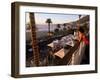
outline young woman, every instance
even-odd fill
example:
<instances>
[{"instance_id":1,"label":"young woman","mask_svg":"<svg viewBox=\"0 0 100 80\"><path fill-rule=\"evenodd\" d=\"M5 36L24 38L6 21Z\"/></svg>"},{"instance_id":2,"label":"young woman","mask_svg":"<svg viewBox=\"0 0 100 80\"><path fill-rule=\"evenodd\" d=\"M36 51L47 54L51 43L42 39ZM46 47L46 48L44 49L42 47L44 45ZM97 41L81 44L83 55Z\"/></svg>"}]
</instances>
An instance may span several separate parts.
<instances>
[{"instance_id":1,"label":"young woman","mask_svg":"<svg viewBox=\"0 0 100 80\"><path fill-rule=\"evenodd\" d=\"M78 33L78 38L79 42L83 41L86 45L89 45L89 41L87 37L85 36L85 32L83 28L81 27L80 26Z\"/></svg>"},{"instance_id":2,"label":"young woman","mask_svg":"<svg viewBox=\"0 0 100 80\"><path fill-rule=\"evenodd\" d=\"M78 33L78 38L79 42L83 42L85 45L84 57L81 63L82 64L89 64L89 39L86 37L85 32L83 28L85 26L81 27L80 26Z\"/></svg>"}]
</instances>

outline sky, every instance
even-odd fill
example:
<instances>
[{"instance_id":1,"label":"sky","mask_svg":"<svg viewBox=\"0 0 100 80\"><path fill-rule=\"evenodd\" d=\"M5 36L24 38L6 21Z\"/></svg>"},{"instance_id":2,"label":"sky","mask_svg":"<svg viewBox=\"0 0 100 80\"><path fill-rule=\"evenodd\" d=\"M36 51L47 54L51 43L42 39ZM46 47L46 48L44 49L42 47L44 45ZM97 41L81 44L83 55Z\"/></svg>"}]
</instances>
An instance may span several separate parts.
<instances>
[{"instance_id":1,"label":"sky","mask_svg":"<svg viewBox=\"0 0 100 80\"><path fill-rule=\"evenodd\" d=\"M56 13L58 14L48 13L35 13L35 20L36 24L43 24L41 25L46 24L46 21L49 17L52 21L52 24L60 24L67 23L73 21L75 21L79 19L79 16L75 14L60 14ZM29 21L29 13L26 13L26 23L30 22ZM84 16L84 15L83 14L83 16Z\"/></svg>"}]
</instances>

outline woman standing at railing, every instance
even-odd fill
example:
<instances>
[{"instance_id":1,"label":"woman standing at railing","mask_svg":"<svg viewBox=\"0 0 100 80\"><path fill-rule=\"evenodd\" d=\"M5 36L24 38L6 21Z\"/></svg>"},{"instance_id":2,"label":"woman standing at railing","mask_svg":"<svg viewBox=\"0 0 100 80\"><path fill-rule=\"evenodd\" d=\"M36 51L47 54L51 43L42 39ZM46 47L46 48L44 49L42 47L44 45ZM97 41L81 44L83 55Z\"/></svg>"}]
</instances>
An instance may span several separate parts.
<instances>
[{"instance_id":1,"label":"woman standing at railing","mask_svg":"<svg viewBox=\"0 0 100 80\"><path fill-rule=\"evenodd\" d=\"M89 39L86 37L85 32L83 28L85 26L81 26L79 29L78 34L78 38L79 42L83 42L86 46L85 47L84 56L82 60L81 64L89 64Z\"/></svg>"}]
</instances>

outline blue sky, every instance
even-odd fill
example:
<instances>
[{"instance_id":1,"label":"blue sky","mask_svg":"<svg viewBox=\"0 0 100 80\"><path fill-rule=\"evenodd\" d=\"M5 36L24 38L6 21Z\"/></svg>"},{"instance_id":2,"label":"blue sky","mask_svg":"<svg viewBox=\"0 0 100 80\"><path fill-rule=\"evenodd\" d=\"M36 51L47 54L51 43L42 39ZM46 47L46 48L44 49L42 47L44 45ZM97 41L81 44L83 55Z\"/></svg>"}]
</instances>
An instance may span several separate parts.
<instances>
[{"instance_id":1,"label":"blue sky","mask_svg":"<svg viewBox=\"0 0 100 80\"><path fill-rule=\"evenodd\" d=\"M45 13L35 13L35 20L36 24L46 24L45 21L46 23L46 19L51 18L52 22L52 24L61 24L69 22L78 20L79 18L79 16L74 14L59 14ZM29 22L29 13L26 13L26 23ZM84 16L84 15L83 14L83 16Z\"/></svg>"}]
</instances>

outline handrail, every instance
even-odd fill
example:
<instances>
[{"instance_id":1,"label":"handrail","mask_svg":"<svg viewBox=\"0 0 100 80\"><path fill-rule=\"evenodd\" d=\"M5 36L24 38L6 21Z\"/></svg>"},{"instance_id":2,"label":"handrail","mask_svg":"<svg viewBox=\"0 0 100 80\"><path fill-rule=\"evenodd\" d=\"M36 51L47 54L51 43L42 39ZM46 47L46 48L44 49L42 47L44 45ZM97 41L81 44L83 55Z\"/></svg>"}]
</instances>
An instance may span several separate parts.
<instances>
[{"instance_id":1,"label":"handrail","mask_svg":"<svg viewBox=\"0 0 100 80\"><path fill-rule=\"evenodd\" d=\"M85 47L85 43L84 45L83 42L81 42L77 50L73 53L72 57L69 62L68 64L79 64L81 61ZM78 56L78 61L77 59ZM82 55L79 55L80 54Z\"/></svg>"}]
</instances>

